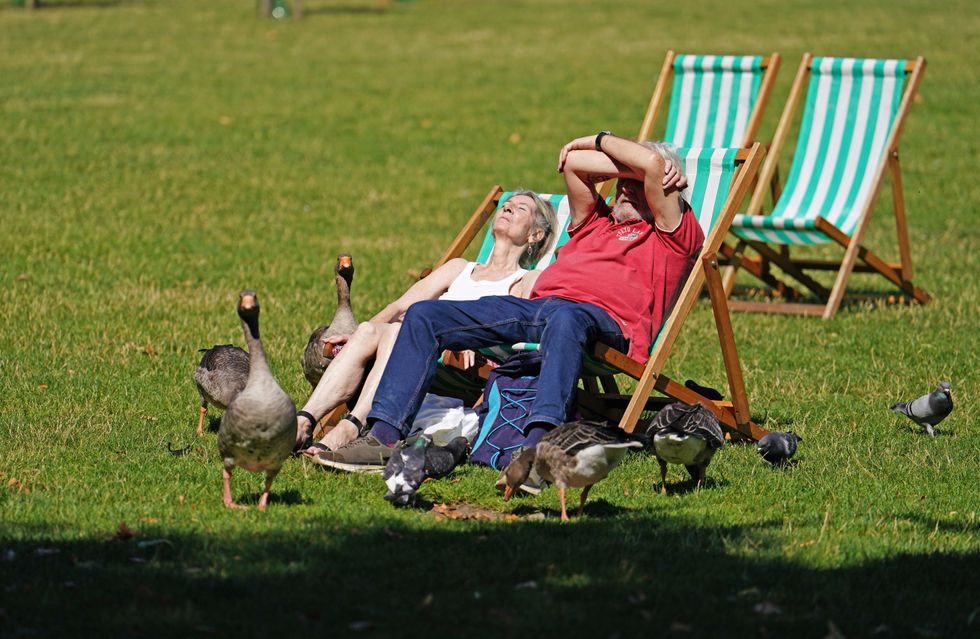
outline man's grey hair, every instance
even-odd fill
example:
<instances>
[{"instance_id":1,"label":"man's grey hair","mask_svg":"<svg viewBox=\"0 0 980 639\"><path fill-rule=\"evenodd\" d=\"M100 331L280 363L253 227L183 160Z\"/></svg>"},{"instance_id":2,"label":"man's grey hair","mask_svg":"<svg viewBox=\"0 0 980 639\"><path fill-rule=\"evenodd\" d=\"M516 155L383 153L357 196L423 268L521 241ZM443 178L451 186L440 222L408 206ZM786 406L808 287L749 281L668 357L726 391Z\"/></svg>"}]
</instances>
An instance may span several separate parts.
<instances>
[{"instance_id":1,"label":"man's grey hair","mask_svg":"<svg viewBox=\"0 0 980 639\"><path fill-rule=\"evenodd\" d=\"M676 152L676 147L670 143L657 141L643 141L638 143L656 153L665 161L672 164L677 170L680 175L685 175L684 166Z\"/></svg>"},{"instance_id":2,"label":"man's grey hair","mask_svg":"<svg viewBox=\"0 0 980 639\"><path fill-rule=\"evenodd\" d=\"M542 230L544 234L540 241L529 244L529 250L523 253L519 261L520 266L526 269L535 265L540 257L548 251L553 244L557 236L557 215L553 206L550 202L540 197L536 192L524 189L517 189L511 193L511 197L522 196L530 198L534 203L534 227Z\"/></svg>"}]
</instances>

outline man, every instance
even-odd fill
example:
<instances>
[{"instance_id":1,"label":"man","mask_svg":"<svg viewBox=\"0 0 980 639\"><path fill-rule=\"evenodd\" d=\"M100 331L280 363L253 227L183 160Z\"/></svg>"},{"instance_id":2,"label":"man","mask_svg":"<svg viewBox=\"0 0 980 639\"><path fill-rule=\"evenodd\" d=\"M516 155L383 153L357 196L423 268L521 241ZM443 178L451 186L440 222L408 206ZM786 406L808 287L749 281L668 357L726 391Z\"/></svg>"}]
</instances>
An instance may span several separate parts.
<instances>
[{"instance_id":1,"label":"man","mask_svg":"<svg viewBox=\"0 0 980 639\"><path fill-rule=\"evenodd\" d=\"M557 261L541 274L528 300L505 296L462 302L426 301L410 306L369 415L370 433L337 450L320 454L321 463L343 469L357 470L359 466L383 464L407 432L436 370L438 354L446 349L457 351L518 342L540 342L542 364L536 399L529 416L527 445L533 445L549 430L570 418L584 350L600 341L645 362L652 339L666 315L677 288L683 282L705 238L694 214L679 195L687 183L671 150L660 143L639 143L603 132L569 141L559 153L558 171L564 174L571 213L569 237ZM595 183L618 177L616 196L611 210L595 190Z\"/></svg>"}]
</instances>

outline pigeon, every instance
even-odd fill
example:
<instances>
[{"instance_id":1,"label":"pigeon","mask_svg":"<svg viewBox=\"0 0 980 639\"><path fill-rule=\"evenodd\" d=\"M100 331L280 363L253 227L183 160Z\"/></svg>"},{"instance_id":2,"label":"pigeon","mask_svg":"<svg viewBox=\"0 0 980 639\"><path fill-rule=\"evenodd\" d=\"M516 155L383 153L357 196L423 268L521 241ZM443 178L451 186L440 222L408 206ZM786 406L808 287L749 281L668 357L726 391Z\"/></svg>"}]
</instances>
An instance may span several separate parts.
<instances>
[{"instance_id":1,"label":"pigeon","mask_svg":"<svg viewBox=\"0 0 980 639\"><path fill-rule=\"evenodd\" d=\"M724 445L725 439L718 420L709 410L700 404L689 405L674 403L663 408L654 418L648 431L652 436L652 451L659 462L661 473L661 493L667 495L666 475L668 463L684 465L690 474L696 481L697 488L703 488L706 468L716 451Z\"/></svg>"},{"instance_id":2,"label":"pigeon","mask_svg":"<svg viewBox=\"0 0 980 639\"><path fill-rule=\"evenodd\" d=\"M291 399L276 382L269 367L259 335L259 303L255 291L247 290L240 293L237 309L249 349L250 365L246 386L230 403L221 420L217 441L224 468L223 500L226 507L240 507L232 499L230 481L233 468L240 467L252 472L266 472L266 481L258 505L260 511L265 510L272 482L292 450L296 434L295 406Z\"/></svg>"},{"instance_id":3,"label":"pigeon","mask_svg":"<svg viewBox=\"0 0 980 639\"><path fill-rule=\"evenodd\" d=\"M466 437L456 437L445 446L433 446L431 438L423 434L414 443L400 447L390 457L385 467L383 478L388 488L384 498L397 506L406 506L414 502L417 491L423 482L428 478L438 479L446 476L468 457L470 445Z\"/></svg>"},{"instance_id":4,"label":"pigeon","mask_svg":"<svg viewBox=\"0 0 980 639\"><path fill-rule=\"evenodd\" d=\"M891 406L891 410L903 414L921 426L924 426L929 436L936 436L933 427L937 425L951 413L953 406L950 382L945 380L940 382L938 387L933 392L908 402L900 402Z\"/></svg>"},{"instance_id":5,"label":"pigeon","mask_svg":"<svg viewBox=\"0 0 980 639\"><path fill-rule=\"evenodd\" d=\"M504 498L508 501L516 489L526 482L533 467L543 480L552 482L558 487L561 507L561 522L569 521L566 508L566 489L571 486L583 488L580 498L579 516L583 514L585 501L592 486L607 476L609 472L621 463L630 448L642 448L644 444L640 437L606 424L582 420L565 423L548 432L534 448L523 449L511 462L505 471L506 484Z\"/></svg>"},{"instance_id":6,"label":"pigeon","mask_svg":"<svg viewBox=\"0 0 980 639\"><path fill-rule=\"evenodd\" d=\"M757 443L757 451L762 457L766 461L774 465L780 465L785 463L795 454L798 442L802 441L802 438L790 430L789 432L773 432L769 433L760 439Z\"/></svg>"},{"instance_id":7,"label":"pigeon","mask_svg":"<svg viewBox=\"0 0 980 639\"><path fill-rule=\"evenodd\" d=\"M247 352L240 348L232 345L216 345L208 349L199 349L204 354L193 376L201 398L197 436L203 436L203 422L209 404L225 410L234 398L246 385L249 369L249 357Z\"/></svg>"}]
</instances>

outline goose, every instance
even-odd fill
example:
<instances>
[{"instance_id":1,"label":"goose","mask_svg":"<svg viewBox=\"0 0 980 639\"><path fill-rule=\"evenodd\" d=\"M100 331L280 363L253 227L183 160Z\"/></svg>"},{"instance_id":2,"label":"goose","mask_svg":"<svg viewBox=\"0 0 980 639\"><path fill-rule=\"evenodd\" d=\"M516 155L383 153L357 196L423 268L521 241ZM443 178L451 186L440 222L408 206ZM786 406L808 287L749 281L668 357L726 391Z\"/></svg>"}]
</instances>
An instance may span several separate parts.
<instances>
[{"instance_id":1,"label":"goose","mask_svg":"<svg viewBox=\"0 0 980 639\"><path fill-rule=\"evenodd\" d=\"M246 386L230 403L221 421L218 436L218 446L224 465L223 482L223 499L226 507L241 507L232 500L230 485L232 470L239 466L251 472L266 472L265 488L258 502L259 511L265 510L271 485L286 458L290 455L295 441L295 407L293 401L277 384L268 365L259 334L259 303L255 291L245 290L240 293L237 310L242 322L251 361Z\"/></svg>"},{"instance_id":2,"label":"goose","mask_svg":"<svg viewBox=\"0 0 980 639\"><path fill-rule=\"evenodd\" d=\"M328 356L324 354L324 346L327 338L337 335L351 335L358 326L350 304L350 287L355 273L351 255L346 253L338 256L334 269L338 301L336 311L330 324L319 326L310 336L303 358L304 375L314 389L340 347L335 347L332 353Z\"/></svg>"},{"instance_id":3,"label":"goose","mask_svg":"<svg viewBox=\"0 0 980 639\"><path fill-rule=\"evenodd\" d=\"M201 398L199 420L197 431L198 437L203 436L203 423L209 404L225 410L234 398L246 385L249 369L249 357L247 352L240 348L232 345L216 345L208 349L199 349L204 354L194 374L194 379Z\"/></svg>"},{"instance_id":4,"label":"goose","mask_svg":"<svg viewBox=\"0 0 980 639\"><path fill-rule=\"evenodd\" d=\"M689 405L674 403L663 408L652 421L649 432L652 436L652 449L659 463L661 472L661 494L667 495L666 475L668 463L684 465L692 477L696 480L698 490L704 485L706 468L716 451L723 446L725 439L717 418L701 404Z\"/></svg>"},{"instance_id":5,"label":"goose","mask_svg":"<svg viewBox=\"0 0 980 639\"><path fill-rule=\"evenodd\" d=\"M582 487L578 516L582 515L588 494L593 485L607 476L612 469L619 465L630 448L642 448L645 444L639 437L605 424L581 420L562 424L545 435L535 447L522 450L509 465L505 473L507 483L504 499L509 500L515 489L526 481L533 465L543 480L552 482L558 487L561 506L561 522L569 521L566 506L566 487Z\"/></svg>"}]
</instances>

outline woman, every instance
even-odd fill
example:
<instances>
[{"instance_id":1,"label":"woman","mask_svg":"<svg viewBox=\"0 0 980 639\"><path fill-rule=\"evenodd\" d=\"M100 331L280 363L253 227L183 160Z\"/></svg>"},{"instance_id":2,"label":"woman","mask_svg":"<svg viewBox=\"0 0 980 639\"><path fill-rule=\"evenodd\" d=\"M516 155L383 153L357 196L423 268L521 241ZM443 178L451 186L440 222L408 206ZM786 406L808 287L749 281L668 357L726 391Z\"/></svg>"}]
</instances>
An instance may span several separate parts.
<instances>
[{"instance_id":1,"label":"woman","mask_svg":"<svg viewBox=\"0 0 980 639\"><path fill-rule=\"evenodd\" d=\"M356 438L371 407L376 389L396 338L405 312L414 302L434 299L471 300L490 295L511 295L528 297L539 272L528 272L525 268L533 264L552 244L556 235L556 215L552 206L532 191L518 190L502 205L490 228L494 238L493 250L486 264L478 264L459 257L451 260L411 287L399 298L387 306L370 320L362 323L352 335L331 338L328 342L336 346L344 343L343 349L335 356L304 407L297 414L297 443L305 442L321 417L352 397L363 379L363 385L356 405L322 440L302 452L311 456L326 450L335 450ZM471 364L476 356L469 351L465 357Z\"/></svg>"}]
</instances>

